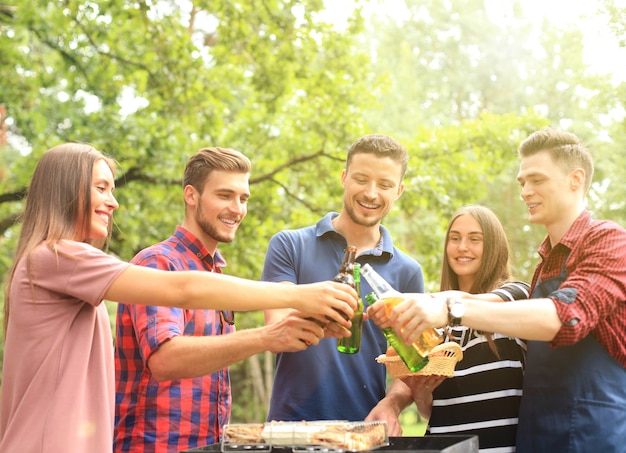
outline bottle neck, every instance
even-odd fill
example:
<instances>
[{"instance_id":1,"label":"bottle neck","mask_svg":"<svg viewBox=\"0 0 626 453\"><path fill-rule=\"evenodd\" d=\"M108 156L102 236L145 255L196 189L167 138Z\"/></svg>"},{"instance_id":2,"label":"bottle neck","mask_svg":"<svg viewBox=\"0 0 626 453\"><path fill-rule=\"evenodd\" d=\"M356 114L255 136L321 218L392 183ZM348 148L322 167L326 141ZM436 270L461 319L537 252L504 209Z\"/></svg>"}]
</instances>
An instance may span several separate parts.
<instances>
[{"instance_id":1,"label":"bottle neck","mask_svg":"<svg viewBox=\"0 0 626 453\"><path fill-rule=\"evenodd\" d=\"M334 277L334 281L342 283L347 284L355 288L354 275L354 267L356 255L356 247L352 246L348 246L345 251L344 258L339 270L338 274Z\"/></svg>"}]
</instances>

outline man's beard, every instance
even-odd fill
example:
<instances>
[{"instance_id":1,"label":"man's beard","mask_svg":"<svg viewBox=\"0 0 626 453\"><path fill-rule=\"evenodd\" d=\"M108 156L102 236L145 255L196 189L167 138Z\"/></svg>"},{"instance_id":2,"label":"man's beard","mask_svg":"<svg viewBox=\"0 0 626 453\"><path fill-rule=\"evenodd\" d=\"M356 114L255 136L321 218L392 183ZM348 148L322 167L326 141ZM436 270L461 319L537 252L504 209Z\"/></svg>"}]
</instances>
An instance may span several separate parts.
<instances>
[{"instance_id":1,"label":"man's beard","mask_svg":"<svg viewBox=\"0 0 626 453\"><path fill-rule=\"evenodd\" d=\"M376 225L380 222L381 218L371 218L373 219L365 218L359 218L352 207L344 205L346 211L352 222L358 225L366 227L371 227Z\"/></svg>"},{"instance_id":2,"label":"man's beard","mask_svg":"<svg viewBox=\"0 0 626 453\"><path fill-rule=\"evenodd\" d=\"M198 206L195 213L195 218L196 222L204 233L210 237L214 240L221 243L229 243L233 241L234 236L228 236L221 234L217 228L207 220L204 214L201 206Z\"/></svg>"}]
</instances>

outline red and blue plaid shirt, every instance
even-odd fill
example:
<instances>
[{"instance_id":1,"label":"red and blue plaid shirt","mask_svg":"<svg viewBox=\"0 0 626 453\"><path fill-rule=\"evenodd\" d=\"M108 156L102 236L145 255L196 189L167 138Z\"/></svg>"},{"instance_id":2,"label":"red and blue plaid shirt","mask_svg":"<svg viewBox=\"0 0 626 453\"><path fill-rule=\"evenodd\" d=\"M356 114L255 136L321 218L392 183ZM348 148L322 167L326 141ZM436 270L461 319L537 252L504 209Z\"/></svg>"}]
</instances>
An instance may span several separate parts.
<instances>
[{"instance_id":1,"label":"red and blue plaid shirt","mask_svg":"<svg viewBox=\"0 0 626 453\"><path fill-rule=\"evenodd\" d=\"M566 261L567 279L562 283L557 291L547 296L553 300L563 325L550 344L554 347L573 344L592 333L596 339L622 366L626 366L626 231L620 226L610 221L593 221L589 211L584 211L578 217L559 243L552 248L548 237L538 249L542 260L535 270L532 287L536 286L538 280L544 281L559 275Z\"/></svg>"},{"instance_id":2,"label":"red and blue plaid shirt","mask_svg":"<svg viewBox=\"0 0 626 453\"><path fill-rule=\"evenodd\" d=\"M174 308L119 304L116 323L115 357L116 397L114 452L178 452L187 449L219 442L222 426L229 421L231 405L231 394L229 373L227 368L203 377L156 382L147 366L148 357L164 342L178 335L208 336L225 334L235 330L235 326L227 324L224 313L214 310L186 310ZM175 233L169 238L140 252L131 262L144 266L172 271L197 270L219 272L226 263L218 251L213 258L197 238L181 227L177 227Z\"/></svg>"}]
</instances>

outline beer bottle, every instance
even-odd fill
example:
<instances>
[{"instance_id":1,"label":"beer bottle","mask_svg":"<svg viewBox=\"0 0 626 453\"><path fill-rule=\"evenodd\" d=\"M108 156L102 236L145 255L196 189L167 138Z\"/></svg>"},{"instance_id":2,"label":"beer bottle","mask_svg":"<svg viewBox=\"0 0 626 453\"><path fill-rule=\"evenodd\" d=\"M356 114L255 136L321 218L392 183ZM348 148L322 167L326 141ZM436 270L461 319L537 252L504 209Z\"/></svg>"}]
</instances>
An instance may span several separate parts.
<instances>
[{"instance_id":1,"label":"beer bottle","mask_svg":"<svg viewBox=\"0 0 626 453\"><path fill-rule=\"evenodd\" d=\"M353 271L357 248L354 246L348 246L345 250L343 261L338 272L333 279L333 281L350 285L355 289ZM324 323L314 318L305 318L314 322L323 327ZM346 314L336 309L345 319L349 319ZM348 330L346 327L338 323L335 324L343 329ZM330 322L331 318L327 316L327 318Z\"/></svg>"},{"instance_id":2,"label":"beer bottle","mask_svg":"<svg viewBox=\"0 0 626 453\"><path fill-rule=\"evenodd\" d=\"M338 274L333 278L333 281L347 284L355 288L354 271L353 271L355 262L357 249L353 246L348 245L346 249L345 248L344 258L339 270Z\"/></svg>"},{"instance_id":3,"label":"beer bottle","mask_svg":"<svg viewBox=\"0 0 626 453\"><path fill-rule=\"evenodd\" d=\"M333 281L350 285L351 287L355 288L355 285L353 272L356 256L357 250L356 246L352 246L348 245L345 250L344 257L343 261L341 265L338 273L333 279ZM342 316L346 319L348 319L348 317L345 313L341 312Z\"/></svg>"},{"instance_id":4,"label":"beer bottle","mask_svg":"<svg viewBox=\"0 0 626 453\"><path fill-rule=\"evenodd\" d=\"M415 372L421 370L428 362L428 358L420 356L416 349L411 345L406 344L402 340L390 326L382 330L387 341L394 349L410 371ZM374 292L366 294L365 299L370 306L379 300Z\"/></svg>"},{"instance_id":5,"label":"beer bottle","mask_svg":"<svg viewBox=\"0 0 626 453\"><path fill-rule=\"evenodd\" d=\"M378 298L385 303L385 310L388 317L394 307L404 300L404 296L400 293L391 287L389 283L368 264L366 263L361 270L363 276L368 282ZM412 345L422 357L427 357L433 348L443 342L443 336L432 327L423 332L422 334Z\"/></svg>"},{"instance_id":6,"label":"beer bottle","mask_svg":"<svg viewBox=\"0 0 626 453\"><path fill-rule=\"evenodd\" d=\"M350 329L351 335L350 337L337 338L337 350L342 353L352 354L357 353L360 349L362 330L362 324L364 305L361 298L360 285L360 264L355 262L353 265L353 277L354 287L359 298L357 310L354 311L354 316L351 320L352 324Z\"/></svg>"}]
</instances>

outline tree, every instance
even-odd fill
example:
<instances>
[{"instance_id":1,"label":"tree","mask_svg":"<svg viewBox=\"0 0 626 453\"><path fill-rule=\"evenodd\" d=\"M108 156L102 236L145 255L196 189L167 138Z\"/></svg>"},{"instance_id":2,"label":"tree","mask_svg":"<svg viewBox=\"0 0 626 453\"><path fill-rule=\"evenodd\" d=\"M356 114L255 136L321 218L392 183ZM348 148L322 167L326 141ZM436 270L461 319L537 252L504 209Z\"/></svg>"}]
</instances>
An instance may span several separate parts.
<instances>
[{"instance_id":1,"label":"tree","mask_svg":"<svg viewBox=\"0 0 626 453\"><path fill-rule=\"evenodd\" d=\"M174 1L144 2L59 0L53 1L19 1L0 13L2 36L0 44L0 103L7 107L8 145L2 149L5 180L0 181L1 274L9 268L19 226L18 217L30 174L41 152L63 141L87 141L118 159L121 165L116 192L120 206L110 251L128 260L140 249L169 235L183 215L180 181L187 158L201 147L214 145L236 148L248 155L253 162L252 193L248 216L234 245L224 247L231 274L258 279L268 238L282 226L307 224L316 214L337 203L337 191L327 191L331 175L338 174L348 144L364 131L359 112L368 104L370 80L362 69L370 59L356 48L354 40L363 23L355 18L347 31L339 32L316 18L323 5L321 0L224 1L187 3ZM244 377L269 366L254 362L233 368L234 382L247 382ZM241 417L263 418L264 410L241 398ZM240 315L239 328L263 323L260 313Z\"/></svg>"},{"instance_id":2,"label":"tree","mask_svg":"<svg viewBox=\"0 0 626 453\"><path fill-rule=\"evenodd\" d=\"M536 261L536 248L545 231L528 225L515 178L517 171L516 150L522 140L535 129L548 125L571 130L588 143L596 156L596 182L589 196L589 206L599 216L626 223L624 204L618 195L626 166L618 143L624 142L617 112L624 112L624 84L614 85L611 75L595 73L583 60L583 33L573 25L558 26L544 19L526 17L519 1L508 2L507 20L495 19L485 0L454 0L447 2L432 0L404 0L405 12L402 17L374 16L363 46L373 48L376 61L374 71L385 83L377 93L378 105L367 112L369 126L402 137L410 147L412 157L408 172L411 190L401 198L403 225L394 225L394 230L404 232L399 241L419 257L425 266L431 288L437 288L442 240L447 219L460 204L479 203L490 206L503 221L511 241L515 267L520 277L528 279Z\"/></svg>"},{"instance_id":3,"label":"tree","mask_svg":"<svg viewBox=\"0 0 626 453\"><path fill-rule=\"evenodd\" d=\"M621 47L626 47L626 11L623 4L619 4L619 0L601 0L602 11L608 15L610 19L608 24L610 29L613 33L618 41Z\"/></svg>"}]
</instances>

